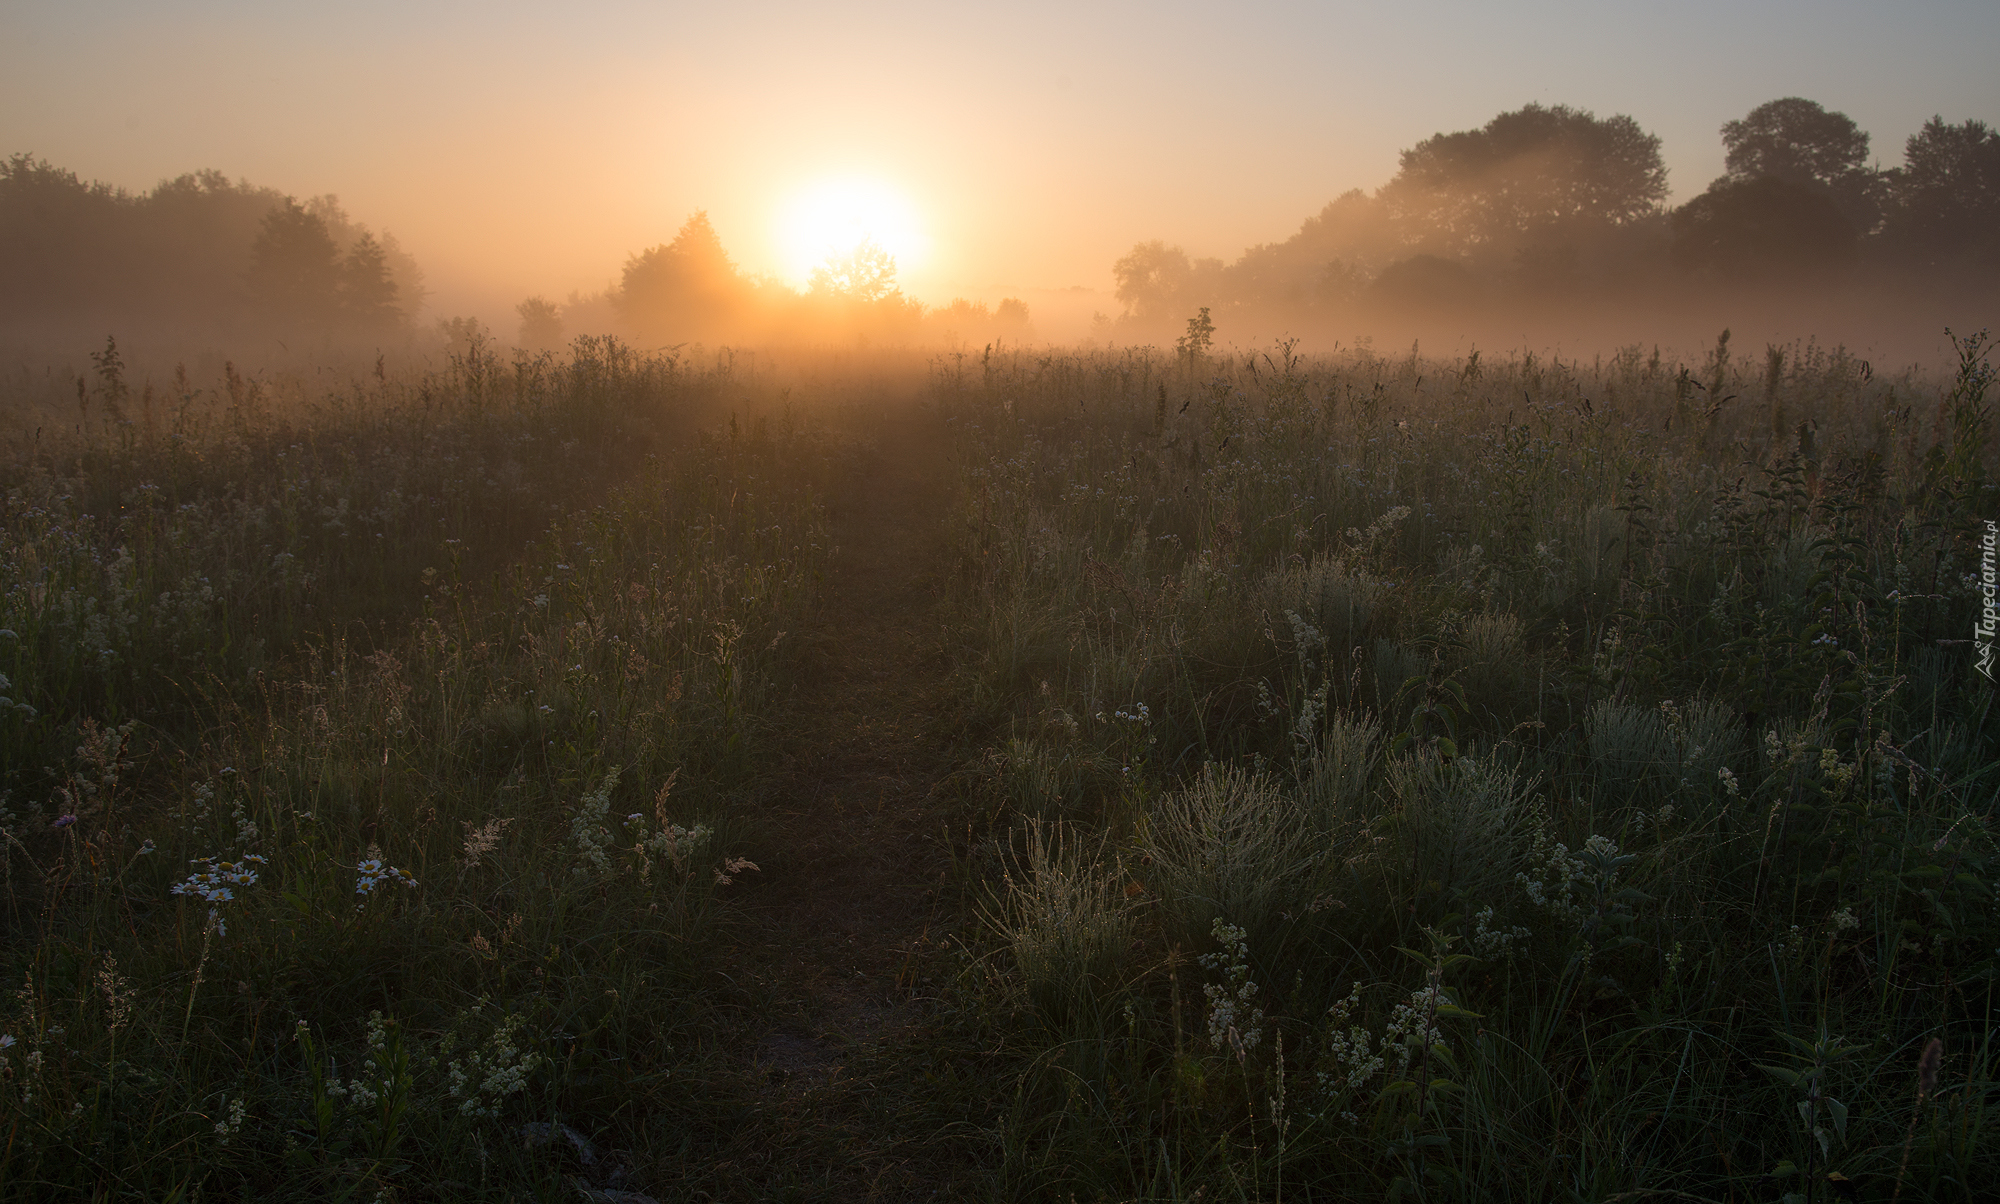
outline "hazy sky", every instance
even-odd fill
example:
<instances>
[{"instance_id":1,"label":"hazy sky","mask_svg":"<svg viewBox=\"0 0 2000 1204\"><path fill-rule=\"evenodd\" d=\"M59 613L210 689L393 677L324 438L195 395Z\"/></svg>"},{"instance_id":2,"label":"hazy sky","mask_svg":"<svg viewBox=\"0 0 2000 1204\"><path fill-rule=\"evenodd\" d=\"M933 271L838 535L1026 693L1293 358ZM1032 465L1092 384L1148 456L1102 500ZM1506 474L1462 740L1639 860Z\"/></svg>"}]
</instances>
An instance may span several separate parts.
<instances>
[{"instance_id":1,"label":"hazy sky","mask_svg":"<svg viewBox=\"0 0 2000 1204\"><path fill-rule=\"evenodd\" d=\"M630 252L670 238L690 212L704 207L737 261L752 270L783 270L781 218L792 198L827 177L865 177L902 193L919 216L931 250L903 270L905 288L925 301L1076 285L1108 290L1110 263L1138 240L1157 237L1228 259L1253 243L1281 240L1340 191L1384 183L1403 149L1437 131L1469 128L1532 100L1629 115L1662 138L1676 199L1698 193L1722 168L1718 126L1770 98L1801 94L1856 118L1885 166L1900 162L1903 140L1932 114L2000 122L2000 1L1812 2L1302 4L894 3L598 3L0 0L0 153L27 152L132 190L204 166L302 196L334 191L356 219L394 232L428 269L438 310L494 314L524 295L603 288Z\"/></svg>"}]
</instances>

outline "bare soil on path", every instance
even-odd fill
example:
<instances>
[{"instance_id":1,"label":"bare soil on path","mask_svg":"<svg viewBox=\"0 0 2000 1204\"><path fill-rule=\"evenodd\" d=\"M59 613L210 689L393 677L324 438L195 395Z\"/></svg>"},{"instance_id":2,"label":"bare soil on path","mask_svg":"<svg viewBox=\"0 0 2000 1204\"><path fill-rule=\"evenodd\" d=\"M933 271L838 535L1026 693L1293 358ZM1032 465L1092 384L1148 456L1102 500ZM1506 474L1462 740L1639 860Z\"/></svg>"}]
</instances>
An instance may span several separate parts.
<instances>
[{"instance_id":1,"label":"bare soil on path","mask_svg":"<svg viewBox=\"0 0 2000 1204\"><path fill-rule=\"evenodd\" d=\"M948 793L962 758L945 648L943 585L951 479L945 431L913 404L853 417L858 444L829 503L833 556L803 665L781 710L772 775L759 791L761 867L737 898L746 913L726 971L754 1003L739 1053L750 1095L748 1116L717 1179L729 1198L892 1200L937 1198L963 1160L928 1108L912 1106L912 1060L924 1018L925 965L956 918L949 898Z\"/></svg>"}]
</instances>

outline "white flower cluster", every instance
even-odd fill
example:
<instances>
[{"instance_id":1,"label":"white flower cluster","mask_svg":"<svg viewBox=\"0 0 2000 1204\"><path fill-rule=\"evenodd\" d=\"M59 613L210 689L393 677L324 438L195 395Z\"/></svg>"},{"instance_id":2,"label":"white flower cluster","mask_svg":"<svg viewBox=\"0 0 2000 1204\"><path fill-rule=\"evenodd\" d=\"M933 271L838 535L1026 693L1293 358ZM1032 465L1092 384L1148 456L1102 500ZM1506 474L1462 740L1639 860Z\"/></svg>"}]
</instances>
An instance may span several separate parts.
<instances>
[{"instance_id":1,"label":"white flower cluster","mask_svg":"<svg viewBox=\"0 0 2000 1204\"><path fill-rule=\"evenodd\" d=\"M1295 649L1302 661L1311 653L1325 646L1327 642L1323 633L1293 610L1285 610L1285 616L1290 626Z\"/></svg>"},{"instance_id":2,"label":"white flower cluster","mask_svg":"<svg viewBox=\"0 0 2000 1204\"><path fill-rule=\"evenodd\" d=\"M242 1129L245 1123L246 1107L243 1099L239 1097L229 1101L226 1116L215 1124L214 1130L220 1139L220 1144L227 1145L234 1134Z\"/></svg>"},{"instance_id":3,"label":"white flower cluster","mask_svg":"<svg viewBox=\"0 0 2000 1204\"><path fill-rule=\"evenodd\" d=\"M1330 1095L1357 1090L1366 1085L1385 1065L1384 1055L1373 1048L1373 1035L1364 1028L1351 1022L1360 1005L1361 983L1353 983L1349 997L1329 1008L1325 1062L1317 1074L1321 1090Z\"/></svg>"},{"instance_id":4,"label":"white flower cluster","mask_svg":"<svg viewBox=\"0 0 2000 1204\"><path fill-rule=\"evenodd\" d=\"M1532 870L1517 872L1516 881L1532 904L1567 924L1580 923L1583 911L1576 901L1576 887L1584 872L1584 861L1571 855L1566 845L1551 839L1547 828L1544 824L1537 828L1526 858Z\"/></svg>"},{"instance_id":5,"label":"white flower cluster","mask_svg":"<svg viewBox=\"0 0 2000 1204\"><path fill-rule=\"evenodd\" d=\"M388 1084L378 1081L372 1083L362 1077L345 1082L330 1076L326 1085L326 1095L343 1100L360 1109L367 1109L376 1105ZM378 1010L371 1010L367 1034L367 1043L370 1054L379 1054L387 1045L387 1021ZM299 1025L302 1030L306 1023L300 1020Z\"/></svg>"},{"instance_id":6,"label":"white flower cluster","mask_svg":"<svg viewBox=\"0 0 2000 1204\"><path fill-rule=\"evenodd\" d=\"M250 818L240 797L232 809L232 819L236 828L236 844L241 848L253 847L259 836L259 828Z\"/></svg>"},{"instance_id":7,"label":"white flower cluster","mask_svg":"<svg viewBox=\"0 0 2000 1204\"><path fill-rule=\"evenodd\" d=\"M384 882L397 883L413 889L419 884L410 872L386 863L377 850L371 848L370 855L356 866L358 875L355 890L356 895L366 896L371 894L376 886Z\"/></svg>"},{"instance_id":8,"label":"white flower cluster","mask_svg":"<svg viewBox=\"0 0 2000 1204\"><path fill-rule=\"evenodd\" d=\"M1572 855L1566 845L1551 840L1546 824L1538 827L1527 856L1532 872L1517 872L1516 881L1532 903L1566 925L1582 925L1586 918L1584 906L1578 902L1579 887L1593 883L1593 867L1613 867L1620 853L1618 844L1600 833L1589 836L1577 855ZM1616 868L1601 868L1594 884L1600 895L1608 894L1616 881Z\"/></svg>"},{"instance_id":9,"label":"white flower cluster","mask_svg":"<svg viewBox=\"0 0 2000 1204\"><path fill-rule=\"evenodd\" d=\"M526 1016L515 1014L504 1017L495 1028L484 1049L448 1064L449 1092L453 1099L460 1101L460 1113L468 1117L490 1118L496 1115L502 1099L524 1089L529 1075L543 1063L542 1055L519 1049L516 1037L526 1021Z\"/></svg>"},{"instance_id":10,"label":"white flower cluster","mask_svg":"<svg viewBox=\"0 0 2000 1204\"><path fill-rule=\"evenodd\" d=\"M1217 917L1212 924L1212 933L1223 948L1217 952L1203 955L1198 959L1202 967L1223 973L1225 984L1208 983L1203 988L1210 1005L1208 1027L1212 1046L1219 1049L1228 1044L1240 1060L1261 1041L1264 1012L1252 1003L1260 988L1249 976L1246 931Z\"/></svg>"},{"instance_id":11,"label":"white flower cluster","mask_svg":"<svg viewBox=\"0 0 2000 1204\"><path fill-rule=\"evenodd\" d=\"M585 794L579 803L571 821L570 845L576 861L575 872L585 877L600 878L606 876L610 870L608 854L613 845L614 835L605 822L612 792L620 777L619 767L612 767L595 789Z\"/></svg>"},{"instance_id":12,"label":"white flower cluster","mask_svg":"<svg viewBox=\"0 0 2000 1204\"><path fill-rule=\"evenodd\" d=\"M1367 1029L1351 1021L1360 1006L1361 985L1355 982L1348 997L1329 1008L1324 1061L1317 1075L1320 1091L1331 1100L1349 1096L1369 1086L1379 1074L1387 1084L1407 1077L1412 1060L1426 1047L1443 1043L1445 1035L1435 1022L1438 1009L1454 1003L1439 987L1426 984L1393 1008L1379 1039ZM1351 1121L1358 1119L1352 1111L1343 1111L1342 1118Z\"/></svg>"},{"instance_id":13,"label":"white flower cluster","mask_svg":"<svg viewBox=\"0 0 2000 1204\"><path fill-rule=\"evenodd\" d=\"M223 861L216 857L194 859L191 864L204 867L170 888L171 893L200 898L210 903L209 920L217 935L226 935L226 926L216 905L235 899L233 887L256 884L259 872L253 867L265 864L266 859L258 854L247 854L239 862Z\"/></svg>"},{"instance_id":14,"label":"white flower cluster","mask_svg":"<svg viewBox=\"0 0 2000 1204\"><path fill-rule=\"evenodd\" d=\"M1501 927L1495 925L1496 909L1489 904L1475 915L1475 929L1469 943L1475 954L1484 958L1504 960L1512 957L1532 933L1529 929L1521 926Z\"/></svg>"}]
</instances>

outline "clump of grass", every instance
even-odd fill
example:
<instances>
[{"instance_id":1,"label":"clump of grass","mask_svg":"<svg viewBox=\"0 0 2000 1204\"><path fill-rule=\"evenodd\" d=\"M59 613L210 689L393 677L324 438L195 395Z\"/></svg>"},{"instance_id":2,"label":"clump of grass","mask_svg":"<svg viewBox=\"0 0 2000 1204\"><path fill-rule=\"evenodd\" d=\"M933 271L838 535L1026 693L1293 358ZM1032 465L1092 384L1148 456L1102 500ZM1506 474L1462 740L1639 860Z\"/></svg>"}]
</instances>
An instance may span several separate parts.
<instances>
[{"instance_id":1,"label":"clump of grass","mask_svg":"<svg viewBox=\"0 0 2000 1204\"><path fill-rule=\"evenodd\" d=\"M1314 831L1294 799L1271 778L1236 766L1208 765L1182 788L1168 791L1153 801L1138 832L1138 846L1149 863L1146 875L1161 902L1167 933L1184 948L1205 943L1215 922L1221 919L1265 938L1277 931L1287 906L1305 904L1321 855Z\"/></svg>"},{"instance_id":2,"label":"clump of grass","mask_svg":"<svg viewBox=\"0 0 2000 1204\"><path fill-rule=\"evenodd\" d=\"M1031 1005L1055 1031L1101 1020L1095 1010L1114 997L1124 981L1136 927L1124 886L1128 880L1115 858L1107 863L1102 842L1090 850L1060 822L1030 820L1022 831L991 922L1008 943Z\"/></svg>"}]
</instances>

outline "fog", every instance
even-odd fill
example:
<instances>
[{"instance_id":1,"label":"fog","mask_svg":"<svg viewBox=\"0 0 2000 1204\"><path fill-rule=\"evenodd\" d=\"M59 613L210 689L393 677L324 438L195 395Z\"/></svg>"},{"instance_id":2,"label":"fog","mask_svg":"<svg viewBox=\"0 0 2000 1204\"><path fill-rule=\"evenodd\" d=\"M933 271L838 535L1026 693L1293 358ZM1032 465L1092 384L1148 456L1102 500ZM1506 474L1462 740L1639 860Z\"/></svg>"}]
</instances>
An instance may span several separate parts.
<instances>
[{"instance_id":1,"label":"fog","mask_svg":"<svg viewBox=\"0 0 2000 1204\"><path fill-rule=\"evenodd\" d=\"M432 305L424 269L389 230L374 227L330 194L301 199L205 168L129 193L24 153L0 164L0 325L16 365L71 363L115 337L133 352L228 353L246 362L298 353L420 355L475 337L531 353L559 349L576 336L611 335L640 347L875 346L964 348L1000 343L1166 344L1195 334L1222 348L1296 338L1306 349L1416 343L1438 353L1537 346L1585 356L1635 346L1698 349L1729 328L1741 347L1812 340L1895 361L1932 360L1945 351L1944 329L1991 325L2000 293L2000 136L1978 117L1936 118L1895 139L1893 167L1853 119L1803 97L1765 102L1721 127L1725 172L1687 201L1670 203L1662 141L1630 116L1533 103L1415 142L1379 186L1336 195L1289 232L1227 258L1193 255L1159 232L1135 228L1128 250L1105 264L1102 286L1022 287L971 296L914 297L895 256L868 236L831 249L803 283L744 268L705 211L689 212L669 239L631 249L622 263L577 264L575 275L604 279L601 289L487 299L469 314Z\"/></svg>"}]
</instances>

